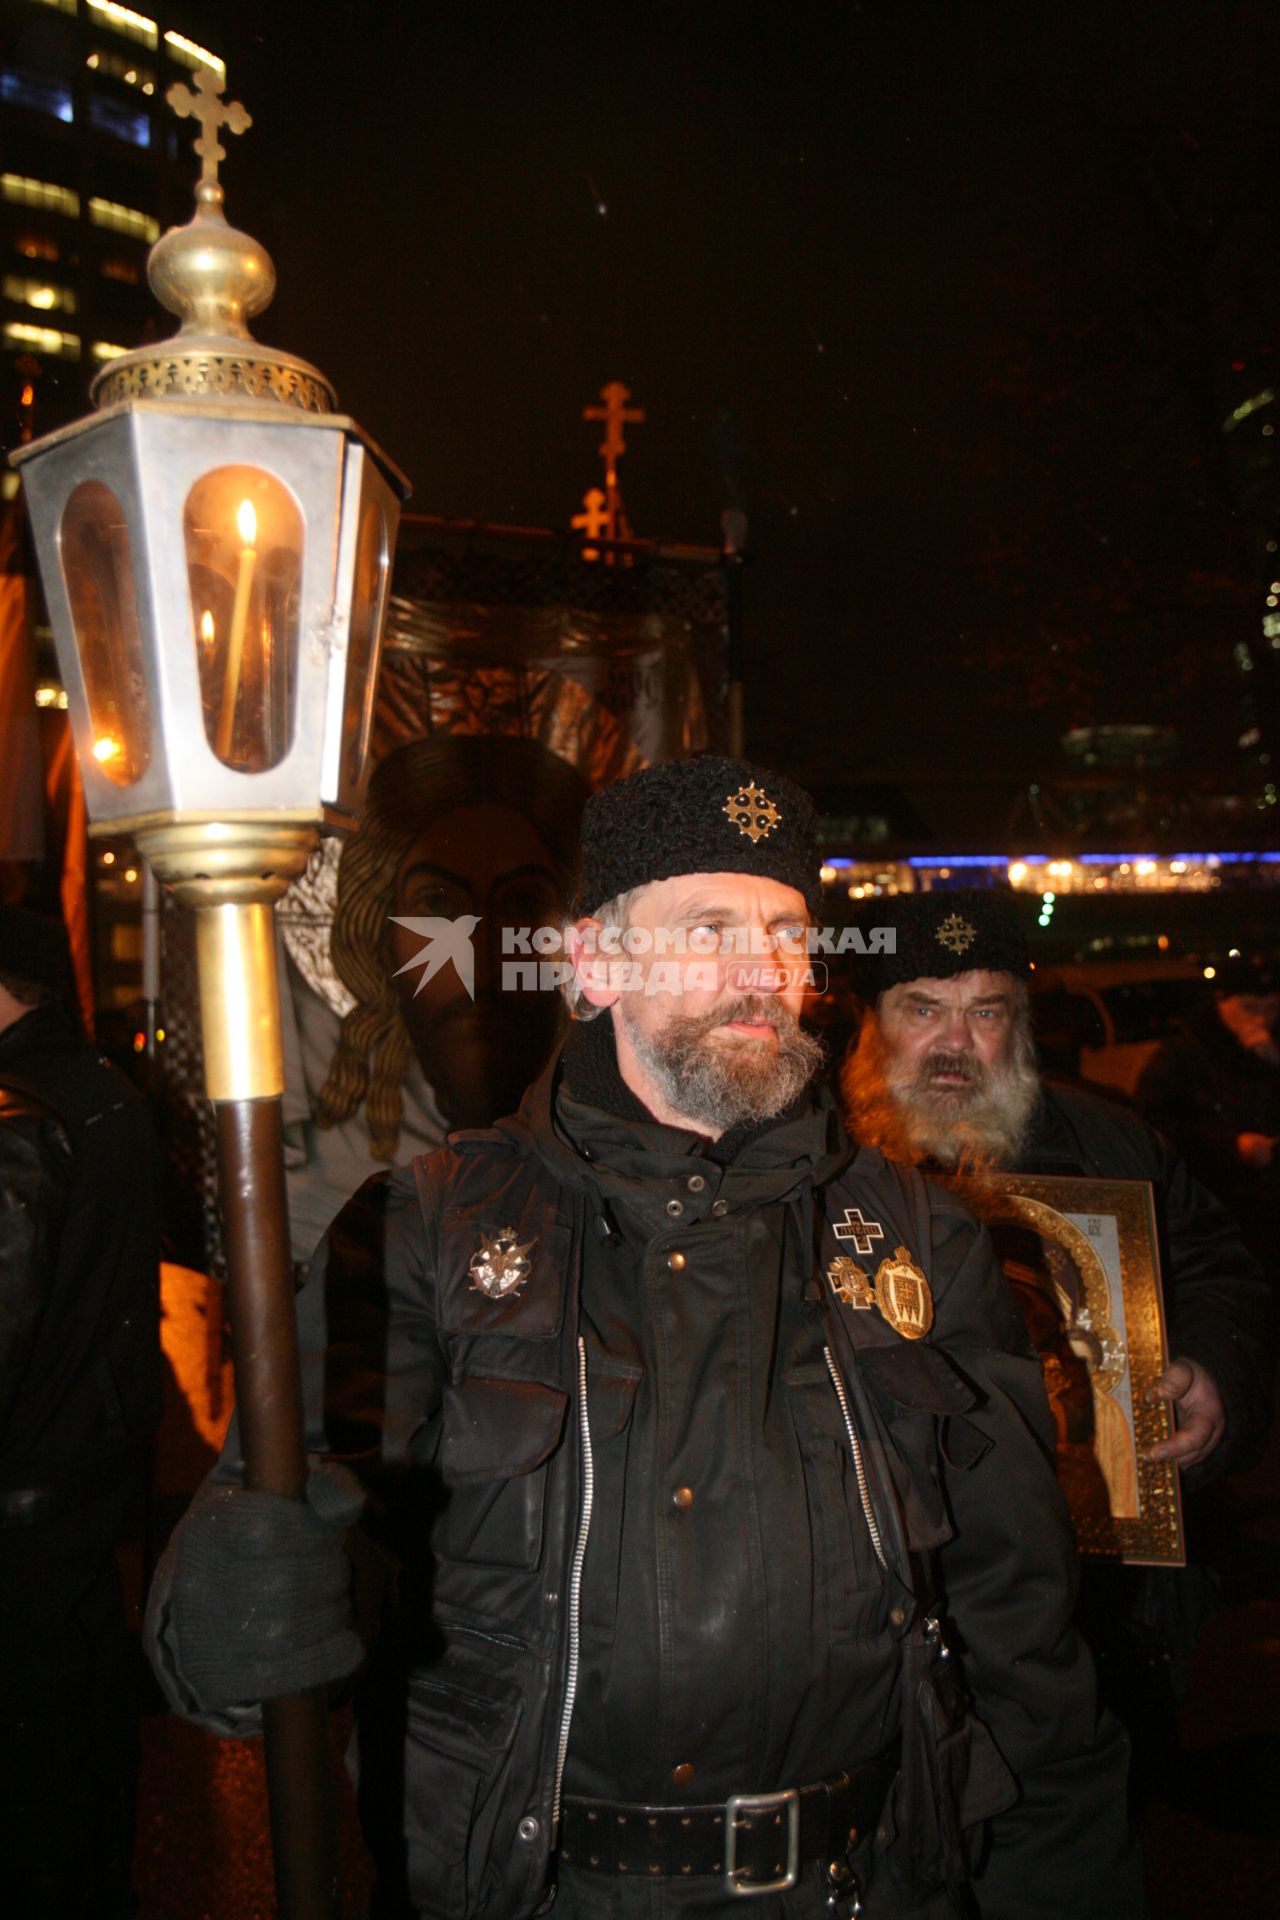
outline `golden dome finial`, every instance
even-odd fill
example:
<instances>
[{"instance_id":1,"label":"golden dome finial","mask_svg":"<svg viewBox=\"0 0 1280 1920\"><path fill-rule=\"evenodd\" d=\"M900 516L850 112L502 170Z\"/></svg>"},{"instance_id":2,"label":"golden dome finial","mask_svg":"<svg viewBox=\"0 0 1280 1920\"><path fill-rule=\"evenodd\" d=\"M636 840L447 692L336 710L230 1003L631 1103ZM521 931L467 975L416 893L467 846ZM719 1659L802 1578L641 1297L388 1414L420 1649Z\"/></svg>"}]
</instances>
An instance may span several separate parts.
<instances>
[{"instance_id":1,"label":"golden dome finial","mask_svg":"<svg viewBox=\"0 0 1280 1920\"><path fill-rule=\"evenodd\" d=\"M254 123L241 103L222 101L216 74L204 67L196 74L194 90L177 81L165 96L177 116L195 118L201 130L193 145L202 162L194 215L186 225L169 229L155 244L148 259L148 281L157 300L181 320L177 334L159 347L144 347L113 360L93 381L91 391L98 408L140 398L273 402L324 414L332 411L337 399L327 380L304 361L253 342L246 321L269 306L276 287L275 269L268 252L255 238L228 225L217 167L227 154L218 137L221 128L240 135Z\"/></svg>"}]
</instances>

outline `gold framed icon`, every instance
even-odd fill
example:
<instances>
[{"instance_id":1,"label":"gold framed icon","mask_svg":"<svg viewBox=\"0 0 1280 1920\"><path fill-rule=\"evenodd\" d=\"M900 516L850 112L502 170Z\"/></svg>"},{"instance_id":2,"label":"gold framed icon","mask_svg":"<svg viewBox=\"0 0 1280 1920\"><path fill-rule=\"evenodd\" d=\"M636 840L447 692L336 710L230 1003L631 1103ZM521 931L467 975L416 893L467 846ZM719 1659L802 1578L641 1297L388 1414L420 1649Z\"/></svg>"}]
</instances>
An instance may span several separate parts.
<instances>
[{"instance_id":1,"label":"gold framed icon","mask_svg":"<svg viewBox=\"0 0 1280 1920\"><path fill-rule=\"evenodd\" d=\"M1168 1352L1152 1188L1147 1182L1010 1174L986 1174L978 1204L1041 1359L1057 1436L1057 1467L1083 1557L1132 1563L1178 1565L1186 1563L1177 1466L1146 1459L1147 1448L1175 1432L1171 1406L1149 1392L1167 1364Z\"/></svg>"}]
</instances>

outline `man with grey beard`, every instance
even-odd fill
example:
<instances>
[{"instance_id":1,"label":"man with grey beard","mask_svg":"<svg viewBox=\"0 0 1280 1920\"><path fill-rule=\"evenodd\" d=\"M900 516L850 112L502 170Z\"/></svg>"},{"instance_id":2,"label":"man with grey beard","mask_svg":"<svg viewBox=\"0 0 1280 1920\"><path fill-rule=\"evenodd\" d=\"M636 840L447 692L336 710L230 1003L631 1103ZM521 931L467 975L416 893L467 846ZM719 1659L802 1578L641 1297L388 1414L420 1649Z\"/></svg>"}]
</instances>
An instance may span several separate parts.
<instances>
[{"instance_id":1,"label":"man with grey beard","mask_svg":"<svg viewBox=\"0 0 1280 1920\"><path fill-rule=\"evenodd\" d=\"M871 957L867 977L874 999L842 1075L848 1115L855 1136L906 1162L962 1175L983 1169L1151 1181L1155 1195L1173 1360L1156 1388L1173 1406L1180 1428L1152 1454L1199 1471L1193 1485L1249 1463L1265 1442L1269 1413L1271 1302L1264 1278L1227 1213L1160 1136L1135 1115L1098 1095L1039 1079L1029 1008L1027 945L1010 897L989 890L961 889L891 898L876 904L877 923L894 929L895 951Z\"/></svg>"},{"instance_id":2,"label":"man with grey beard","mask_svg":"<svg viewBox=\"0 0 1280 1920\"><path fill-rule=\"evenodd\" d=\"M1274 1341L1272 1306L1266 1280L1225 1209L1190 1173L1165 1140L1134 1113L1093 1093L1039 1079L1028 1003L1028 949L1011 896L989 890L959 889L878 900L876 924L894 929L894 951L873 957L864 980L871 1003L842 1075L848 1120L855 1137L897 1159L963 1180L985 1169L1145 1181L1153 1188L1172 1361L1153 1389L1173 1406L1178 1431L1151 1449L1151 1457L1176 1462L1192 1491L1256 1458L1267 1438ZM1171 1755L1164 1724L1154 1729L1148 1702L1125 1696L1143 1665L1153 1679L1172 1664L1181 1673L1194 1636L1185 1623L1194 1572L1177 1581L1123 1568L1119 1593L1091 1573L1085 1598L1104 1680L1150 1765ZM1141 1613L1143 1633L1116 1638L1115 1621Z\"/></svg>"},{"instance_id":3,"label":"man with grey beard","mask_svg":"<svg viewBox=\"0 0 1280 1920\"><path fill-rule=\"evenodd\" d=\"M1048 1463L1051 1428L1040 1369L978 1223L949 1194L849 1143L800 1022L821 883L812 801L768 769L711 757L650 768L595 795L585 810L578 910L568 934L575 1022L561 1051L512 1117L365 1185L329 1229L299 1300L315 1449L353 1465L406 1552L393 1683L405 1750L390 1778L361 1767L362 1803L402 1817L400 1902L374 1911L433 1920L665 1920L942 1920L960 1907L987 1920L1140 1920L1145 1895L1122 1800L1127 1750L1070 1616L1074 1576L1067 1518ZM223 1731L251 1729L254 1699L340 1676L357 1664L330 1467L308 1511L240 1488L236 1437L178 1534L148 1610L155 1662L174 1703ZM429 1534L413 1496L436 1481L446 1494Z\"/></svg>"}]
</instances>

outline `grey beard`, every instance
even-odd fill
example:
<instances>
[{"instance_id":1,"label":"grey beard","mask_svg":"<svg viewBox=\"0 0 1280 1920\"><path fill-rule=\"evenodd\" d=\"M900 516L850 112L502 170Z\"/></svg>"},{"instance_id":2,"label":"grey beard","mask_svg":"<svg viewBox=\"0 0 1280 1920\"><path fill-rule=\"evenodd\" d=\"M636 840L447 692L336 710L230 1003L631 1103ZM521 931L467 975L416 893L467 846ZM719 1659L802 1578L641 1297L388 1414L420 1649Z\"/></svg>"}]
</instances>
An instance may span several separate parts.
<instances>
[{"instance_id":1,"label":"grey beard","mask_svg":"<svg viewBox=\"0 0 1280 1920\"><path fill-rule=\"evenodd\" d=\"M722 1133L744 1122L772 1119L790 1105L813 1079L824 1059L821 1043L806 1033L788 1010L768 1000L742 999L700 1016L675 1016L663 1031L655 1035L642 1033L629 1019L625 994L618 1003L636 1058L654 1080L665 1102L683 1117ZM766 1022L774 1027L778 1037L776 1051L768 1053L749 1043L722 1046L707 1044L707 1035L716 1027L736 1020Z\"/></svg>"},{"instance_id":2,"label":"grey beard","mask_svg":"<svg viewBox=\"0 0 1280 1920\"><path fill-rule=\"evenodd\" d=\"M1019 1016L1015 1024L1009 1061L992 1068L968 1055L929 1054L922 1062L897 1065L889 1058L876 1017L869 1014L860 1033L858 1046L843 1074L852 1130L860 1142L878 1145L891 1157L915 1164L927 1160L950 1170L1015 1169L1023 1156L1039 1092L1039 1080L1028 1019ZM968 1088L939 1090L928 1086L929 1076L942 1059L949 1068L968 1075Z\"/></svg>"}]
</instances>

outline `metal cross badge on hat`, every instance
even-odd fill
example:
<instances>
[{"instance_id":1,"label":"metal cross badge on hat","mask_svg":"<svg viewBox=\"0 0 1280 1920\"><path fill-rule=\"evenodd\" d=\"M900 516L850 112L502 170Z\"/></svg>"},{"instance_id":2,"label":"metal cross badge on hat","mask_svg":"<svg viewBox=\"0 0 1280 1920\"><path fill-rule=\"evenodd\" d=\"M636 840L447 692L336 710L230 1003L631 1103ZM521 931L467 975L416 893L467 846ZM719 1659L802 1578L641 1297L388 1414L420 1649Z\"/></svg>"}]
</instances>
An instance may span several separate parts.
<instances>
[{"instance_id":1,"label":"metal cross badge on hat","mask_svg":"<svg viewBox=\"0 0 1280 1920\"><path fill-rule=\"evenodd\" d=\"M754 844L767 837L782 821L782 815L763 789L754 784L749 784L728 795L722 810L743 836L751 839Z\"/></svg>"},{"instance_id":2,"label":"metal cross badge on hat","mask_svg":"<svg viewBox=\"0 0 1280 1920\"><path fill-rule=\"evenodd\" d=\"M977 938L977 928L969 921L953 911L938 927L935 936L939 944L959 956L967 951Z\"/></svg>"},{"instance_id":3,"label":"metal cross badge on hat","mask_svg":"<svg viewBox=\"0 0 1280 1920\"><path fill-rule=\"evenodd\" d=\"M528 1255L536 1241L536 1236L527 1243L519 1243L514 1229L502 1228L492 1239L482 1234L480 1247L472 1257L468 1267L473 1283L473 1288L494 1299L501 1299L517 1291L526 1284L532 1269Z\"/></svg>"}]
</instances>

